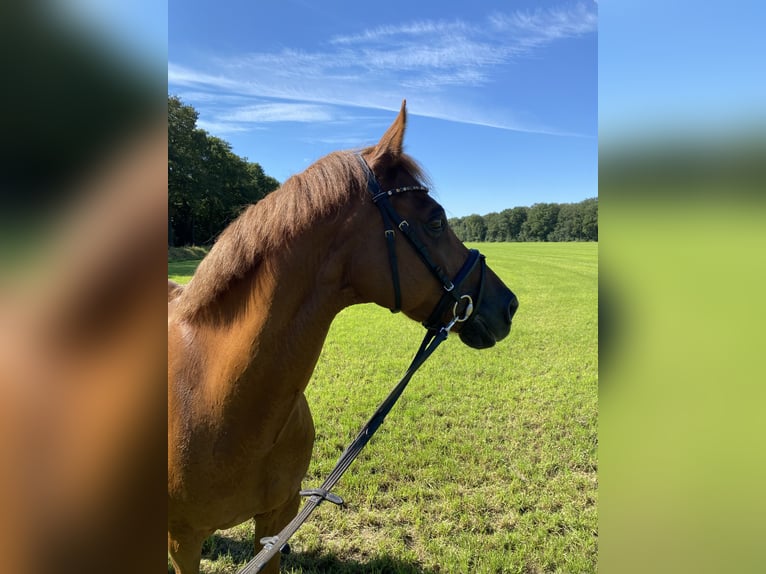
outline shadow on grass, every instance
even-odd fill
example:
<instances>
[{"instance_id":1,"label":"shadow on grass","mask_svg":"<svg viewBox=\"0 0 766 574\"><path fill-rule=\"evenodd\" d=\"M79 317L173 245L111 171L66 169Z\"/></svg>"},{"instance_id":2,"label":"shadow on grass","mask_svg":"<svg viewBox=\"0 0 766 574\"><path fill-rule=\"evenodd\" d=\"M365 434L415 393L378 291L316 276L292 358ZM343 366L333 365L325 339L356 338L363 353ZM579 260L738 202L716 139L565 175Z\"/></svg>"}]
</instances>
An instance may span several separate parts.
<instances>
[{"instance_id":1,"label":"shadow on grass","mask_svg":"<svg viewBox=\"0 0 766 574\"><path fill-rule=\"evenodd\" d=\"M249 561L254 555L254 546L251 538L246 539L232 538L217 532L204 541L202 549L202 558L215 561L223 557L230 556L232 561L237 564Z\"/></svg>"},{"instance_id":2,"label":"shadow on grass","mask_svg":"<svg viewBox=\"0 0 766 574\"><path fill-rule=\"evenodd\" d=\"M387 555L371 557L369 560L361 561L340 558L334 554L328 554L313 552L297 552L283 558L282 565L282 571L291 572L295 574L321 574L330 573L353 574L436 574L435 570L427 569L417 563L409 562Z\"/></svg>"},{"instance_id":3,"label":"shadow on grass","mask_svg":"<svg viewBox=\"0 0 766 574\"><path fill-rule=\"evenodd\" d=\"M331 573L346 574L436 574L435 570L427 569L416 563L404 561L387 555L372 557L368 560L363 561L342 558L332 553L308 552L294 552L283 557L280 571L284 573L301 574L327 574ZM217 533L207 539L203 547L203 558L214 561L224 558L231 563L239 565L231 571L236 572L248 561L254 557L253 543L249 540L240 540Z\"/></svg>"}]
</instances>

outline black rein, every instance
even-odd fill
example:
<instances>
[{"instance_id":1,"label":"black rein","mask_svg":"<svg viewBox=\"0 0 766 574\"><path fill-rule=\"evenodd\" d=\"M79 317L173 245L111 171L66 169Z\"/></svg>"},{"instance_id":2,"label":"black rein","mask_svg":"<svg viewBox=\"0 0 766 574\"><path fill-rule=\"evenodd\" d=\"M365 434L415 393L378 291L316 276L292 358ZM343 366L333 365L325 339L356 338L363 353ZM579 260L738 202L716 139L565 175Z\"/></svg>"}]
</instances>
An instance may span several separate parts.
<instances>
[{"instance_id":1,"label":"black rein","mask_svg":"<svg viewBox=\"0 0 766 574\"><path fill-rule=\"evenodd\" d=\"M309 497L301 510L290 523L275 536L261 539L262 549L238 574L253 574L260 571L269 561L281 551L289 551L288 540L308 518L315 508L325 500L341 506L344 502L341 497L331 491L382 424L417 370L446 338L455 323L470 321L473 317L474 303L470 295L457 295L459 288L478 265L481 270L475 305L477 309L482 299L486 266L483 255L472 248L465 263L452 281L433 261L427 249L405 220L401 218L392 205L390 199L394 195L411 191L429 191L423 186L408 186L383 192L373 173L361 155L357 155L367 174L367 188L372 200L379 208L383 219L391 266L395 297L394 313L401 307L401 295L395 246L395 230L399 229L412 245L421 259L442 285L444 294L429 318L424 324L427 332L407 371L339 458L331 473L319 488L301 491L299 495ZM450 303L453 303L452 318L445 324L441 324L441 319L445 314Z\"/></svg>"}]
</instances>

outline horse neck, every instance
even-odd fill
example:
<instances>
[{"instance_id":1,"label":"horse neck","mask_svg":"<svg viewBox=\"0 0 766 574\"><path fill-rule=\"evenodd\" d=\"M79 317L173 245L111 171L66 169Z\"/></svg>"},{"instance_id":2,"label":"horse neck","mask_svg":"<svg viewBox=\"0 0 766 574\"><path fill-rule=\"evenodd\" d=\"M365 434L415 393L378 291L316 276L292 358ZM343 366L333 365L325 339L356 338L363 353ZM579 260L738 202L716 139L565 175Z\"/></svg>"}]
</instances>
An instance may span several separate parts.
<instances>
[{"instance_id":1,"label":"horse neck","mask_svg":"<svg viewBox=\"0 0 766 574\"><path fill-rule=\"evenodd\" d=\"M332 321L339 311L350 303L344 297L342 281L343 275L341 258L330 250L331 241L321 233L307 235L294 242L288 253L280 253L266 263L263 279L252 293L242 322L250 324L261 345L272 343L277 354L286 362L299 359L304 354L305 346L320 348Z\"/></svg>"},{"instance_id":2,"label":"horse neck","mask_svg":"<svg viewBox=\"0 0 766 574\"><path fill-rule=\"evenodd\" d=\"M219 362L214 371L224 375L208 381L208 392L212 403L225 404L256 416L278 420L307 386L333 318L341 309L353 303L352 296L343 285L345 255L335 238L334 226L318 224L290 241L288 245L264 255L263 259L228 295L232 300L222 302L238 309L222 327L207 326L214 341L215 355L209 359Z\"/></svg>"}]
</instances>

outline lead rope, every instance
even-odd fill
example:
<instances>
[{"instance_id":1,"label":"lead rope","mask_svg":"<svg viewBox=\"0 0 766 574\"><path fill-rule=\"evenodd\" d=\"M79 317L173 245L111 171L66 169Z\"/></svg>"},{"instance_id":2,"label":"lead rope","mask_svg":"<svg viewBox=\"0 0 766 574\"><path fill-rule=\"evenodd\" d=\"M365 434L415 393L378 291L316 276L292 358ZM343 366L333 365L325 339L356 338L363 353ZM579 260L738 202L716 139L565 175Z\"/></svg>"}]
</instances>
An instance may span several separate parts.
<instances>
[{"instance_id":1,"label":"lead rope","mask_svg":"<svg viewBox=\"0 0 766 574\"><path fill-rule=\"evenodd\" d=\"M426 334L419 349L403 377L392 390L340 457L332 471L320 488L300 491L301 496L309 497L297 516L275 536L261 539L264 548L237 574L253 574L259 572L272 558L278 554L292 536L322 501L326 500L337 505L343 505L343 499L330 491L358 456L380 426L403 392L413 375L447 337L455 323L465 321L471 312L467 310L462 317L455 316L449 323L437 331L429 330Z\"/></svg>"}]
</instances>

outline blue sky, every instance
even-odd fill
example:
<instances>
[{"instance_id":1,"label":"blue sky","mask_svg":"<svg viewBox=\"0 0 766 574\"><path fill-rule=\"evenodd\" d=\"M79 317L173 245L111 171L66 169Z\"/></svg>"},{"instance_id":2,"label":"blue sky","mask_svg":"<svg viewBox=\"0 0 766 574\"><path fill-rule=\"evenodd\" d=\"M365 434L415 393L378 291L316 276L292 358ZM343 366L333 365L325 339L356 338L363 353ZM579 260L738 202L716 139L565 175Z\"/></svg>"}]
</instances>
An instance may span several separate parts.
<instances>
[{"instance_id":1,"label":"blue sky","mask_svg":"<svg viewBox=\"0 0 766 574\"><path fill-rule=\"evenodd\" d=\"M261 164L267 173L282 181L332 150L353 148L375 143L393 119L404 97L410 113L405 149L423 164L433 183L435 194L451 217L488 212L539 202L574 202L597 195L598 6L593 0L541 2L403 2L395 0L379 6L361 2L312 2L307 0L207 2L171 0L168 17L168 91L200 111L199 126L231 143L235 153Z\"/></svg>"},{"instance_id":2,"label":"blue sky","mask_svg":"<svg viewBox=\"0 0 766 574\"><path fill-rule=\"evenodd\" d=\"M607 0L601 2L599 12L599 138L603 145L636 140L675 138L682 140L715 139L716 134L750 129L766 121L766 75L764 71L766 3L754 0L727 2L700 2L688 0Z\"/></svg>"}]
</instances>

